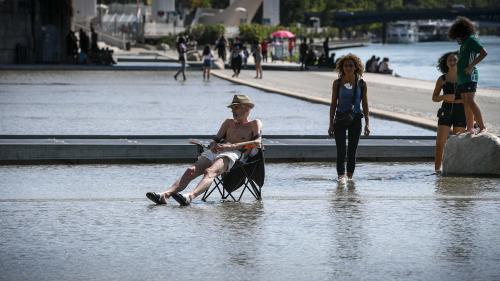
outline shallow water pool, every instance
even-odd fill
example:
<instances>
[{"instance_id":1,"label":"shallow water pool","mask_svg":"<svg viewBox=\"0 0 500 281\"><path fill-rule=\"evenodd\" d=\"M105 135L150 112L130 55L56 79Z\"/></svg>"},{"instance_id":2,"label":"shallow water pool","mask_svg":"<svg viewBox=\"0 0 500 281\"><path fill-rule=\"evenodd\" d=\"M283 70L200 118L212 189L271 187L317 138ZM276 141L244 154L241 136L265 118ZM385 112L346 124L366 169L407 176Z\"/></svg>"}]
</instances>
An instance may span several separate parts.
<instances>
[{"instance_id":1,"label":"shallow water pool","mask_svg":"<svg viewBox=\"0 0 500 281\"><path fill-rule=\"evenodd\" d=\"M332 163L267 164L263 200L259 202L246 195L241 203L223 203L213 196L206 203L196 199L190 207L178 207L173 201L167 206L154 206L143 196L146 191L160 191L182 172L186 165L152 165L0 166L0 264L1 280L144 280L149 279L180 280L405 280L498 280L500 276L497 266L500 260L500 221L500 178L443 178L432 174L432 163L364 163L358 164L354 182L340 186L334 181L335 169Z\"/></svg>"}]
</instances>

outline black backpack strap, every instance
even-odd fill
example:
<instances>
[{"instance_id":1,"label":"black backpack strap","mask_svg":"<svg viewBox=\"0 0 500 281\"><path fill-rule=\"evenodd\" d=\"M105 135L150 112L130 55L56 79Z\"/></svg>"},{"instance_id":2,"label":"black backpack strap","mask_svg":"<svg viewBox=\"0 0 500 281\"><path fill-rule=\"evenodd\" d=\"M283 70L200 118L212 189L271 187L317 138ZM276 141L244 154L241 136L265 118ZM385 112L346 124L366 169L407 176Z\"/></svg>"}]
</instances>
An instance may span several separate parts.
<instances>
[{"instance_id":1,"label":"black backpack strap","mask_svg":"<svg viewBox=\"0 0 500 281\"><path fill-rule=\"evenodd\" d=\"M355 104L356 93L359 81L358 83L358 77L356 76L353 88L352 100L351 103L353 107Z\"/></svg>"},{"instance_id":2,"label":"black backpack strap","mask_svg":"<svg viewBox=\"0 0 500 281\"><path fill-rule=\"evenodd\" d=\"M336 82L337 98L337 102L339 98L340 84L341 86L341 80L340 78L335 80L334 81L334 82L332 86L336 85L335 84Z\"/></svg>"}]
</instances>

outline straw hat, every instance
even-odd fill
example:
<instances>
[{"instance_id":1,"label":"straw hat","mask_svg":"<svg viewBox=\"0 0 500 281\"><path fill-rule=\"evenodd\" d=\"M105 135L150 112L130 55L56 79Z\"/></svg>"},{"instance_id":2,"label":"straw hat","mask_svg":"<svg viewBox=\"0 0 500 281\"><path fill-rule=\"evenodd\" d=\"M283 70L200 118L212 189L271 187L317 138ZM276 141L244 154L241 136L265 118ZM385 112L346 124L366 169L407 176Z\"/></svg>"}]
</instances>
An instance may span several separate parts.
<instances>
[{"instance_id":1,"label":"straw hat","mask_svg":"<svg viewBox=\"0 0 500 281\"><path fill-rule=\"evenodd\" d=\"M237 105L247 105L251 108L255 107L254 106L254 105L248 96L244 95L234 95L233 99L230 105L229 105L226 107L231 107Z\"/></svg>"}]
</instances>

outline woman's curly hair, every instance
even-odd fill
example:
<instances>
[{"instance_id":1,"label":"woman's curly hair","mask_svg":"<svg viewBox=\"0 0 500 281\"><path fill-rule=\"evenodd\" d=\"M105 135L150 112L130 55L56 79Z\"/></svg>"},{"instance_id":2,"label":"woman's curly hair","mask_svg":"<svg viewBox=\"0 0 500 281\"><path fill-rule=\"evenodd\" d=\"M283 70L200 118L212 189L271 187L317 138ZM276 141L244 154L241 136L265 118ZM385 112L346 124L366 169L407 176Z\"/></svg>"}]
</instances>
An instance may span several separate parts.
<instances>
[{"instance_id":1,"label":"woman's curly hair","mask_svg":"<svg viewBox=\"0 0 500 281\"><path fill-rule=\"evenodd\" d=\"M448 52L444 54L439 58L437 67L440 72L444 74L446 74L449 70L448 66L447 65L447 60L450 55L458 55L458 52L454 51L455 52Z\"/></svg>"},{"instance_id":2,"label":"woman's curly hair","mask_svg":"<svg viewBox=\"0 0 500 281\"><path fill-rule=\"evenodd\" d=\"M339 58L339 59L336 65L336 71L338 74L338 78L342 78L344 74L343 67L344 63L349 60L350 60L354 63L355 67L355 69L354 73L357 77L361 77L363 75L364 71L364 67L362 62L359 57L351 53L349 53Z\"/></svg>"},{"instance_id":3,"label":"woman's curly hair","mask_svg":"<svg viewBox=\"0 0 500 281\"><path fill-rule=\"evenodd\" d=\"M448 37L452 40L461 39L465 39L471 35L475 34L476 32L474 25L471 20L465 17L459 16L455 21L450 28L448 33Z\"/></svg>"}]
</instances>

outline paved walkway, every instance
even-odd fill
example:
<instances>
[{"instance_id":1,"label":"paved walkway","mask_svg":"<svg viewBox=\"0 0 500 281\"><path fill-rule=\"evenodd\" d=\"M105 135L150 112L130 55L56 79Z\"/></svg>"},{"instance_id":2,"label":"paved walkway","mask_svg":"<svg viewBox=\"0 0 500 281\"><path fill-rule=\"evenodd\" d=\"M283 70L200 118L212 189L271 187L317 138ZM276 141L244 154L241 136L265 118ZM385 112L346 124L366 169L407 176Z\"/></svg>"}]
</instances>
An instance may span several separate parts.
<instances>
[{"instance_id":1,"label":"paved walkway","mask_svg":"<svg viewBox=\"0 0 500 281\"><path fill-rule=\"evenodd\" d=\"M436 113L441 103L433 103L431 99L434 86L434 82L411 79L378 74L367 73L363 76L367 83L370 108L375 115L398 120L428 128L435 128L437 123ZM264 79L254 79L255 70L243 70L238 79L231 79L232 70L218 70L212 72L219 77L238 83L244 84L266 90L278 92L285 94L295 95L300 98L317 102L328 104L331 98L331 85L336 76L334 72L294 71L265 71L263 75ZM479 88L476 99L480 106L489 132L500 136L500 90Z\"/></svg>"}]
</instances>

